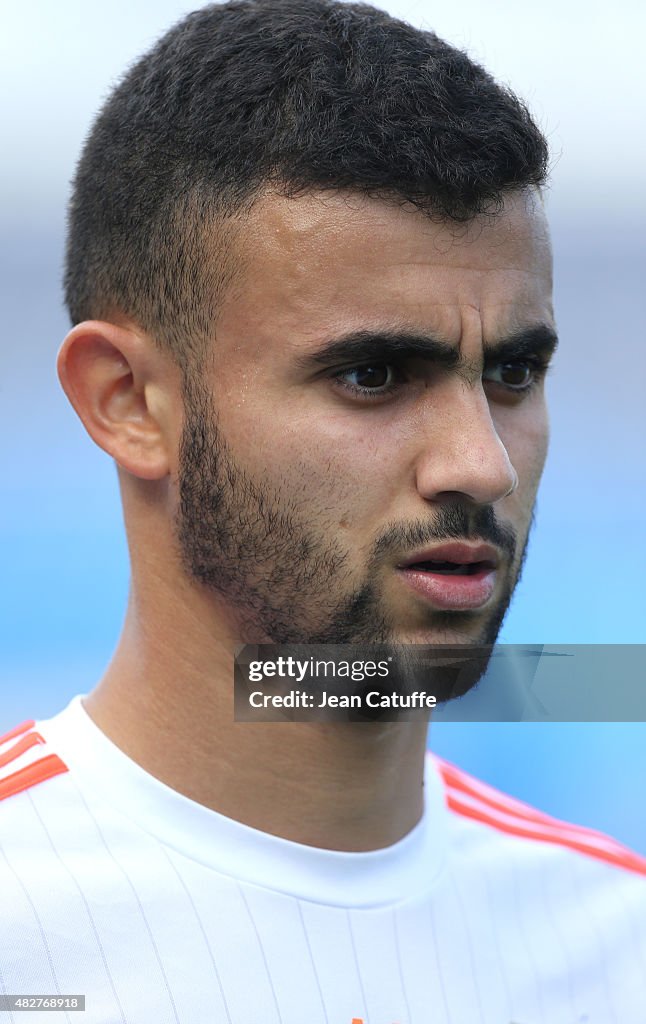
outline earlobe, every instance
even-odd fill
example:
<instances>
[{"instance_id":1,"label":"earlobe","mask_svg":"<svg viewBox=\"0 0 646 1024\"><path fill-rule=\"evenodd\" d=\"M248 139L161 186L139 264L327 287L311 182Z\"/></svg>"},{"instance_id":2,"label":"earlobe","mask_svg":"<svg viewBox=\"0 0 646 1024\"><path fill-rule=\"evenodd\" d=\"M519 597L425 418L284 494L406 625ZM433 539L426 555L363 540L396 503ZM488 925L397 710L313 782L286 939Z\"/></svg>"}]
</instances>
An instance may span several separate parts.
<instances>
[{"instance_id":1,"label":"earlobe","mask_svg":"<svg viewBox=\"0 0 646 1024\"><path fill-rule=\"evenodd\" d=\"M67 336L58 354L57 367L60 382L71 404L95 443L115 459L122 468L142 479L158 480L170 472L169 438L166 434L167 421L164 415L164 405L170 405L170 396L164 395L164 375L158 372L162 356L149 339L128 328L101 321L87 321L75 326Z\"/></svg>"}]
</instances>

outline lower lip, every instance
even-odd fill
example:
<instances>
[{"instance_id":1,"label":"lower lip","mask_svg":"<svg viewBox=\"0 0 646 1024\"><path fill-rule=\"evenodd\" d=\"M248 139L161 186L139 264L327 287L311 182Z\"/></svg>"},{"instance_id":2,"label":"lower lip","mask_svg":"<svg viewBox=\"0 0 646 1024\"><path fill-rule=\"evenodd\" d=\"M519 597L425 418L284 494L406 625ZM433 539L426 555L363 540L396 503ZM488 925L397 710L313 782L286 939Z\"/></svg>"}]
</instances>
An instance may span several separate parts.
<instances>
[{"instance_id":1,"label":"lower lip","mask_svg":"<svg viewBox=\"0 0 646 1024\"><path fill-rule=\"evenodd\" d=\"M491 568L484 568L471 575L449 575L409 569L402 569L398 571L409 587L438 609L457 610L467 610L480 608L488 602L494 591L496 579L496 571Z\"/></svg>"}]
</instances>

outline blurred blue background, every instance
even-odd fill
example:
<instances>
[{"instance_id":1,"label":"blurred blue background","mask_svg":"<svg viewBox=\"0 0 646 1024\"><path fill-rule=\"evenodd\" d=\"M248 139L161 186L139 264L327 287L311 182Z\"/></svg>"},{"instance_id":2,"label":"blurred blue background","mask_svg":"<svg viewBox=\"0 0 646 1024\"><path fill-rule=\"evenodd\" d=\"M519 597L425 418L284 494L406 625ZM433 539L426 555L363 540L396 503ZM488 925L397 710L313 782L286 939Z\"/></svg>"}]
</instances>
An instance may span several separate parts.
<instances>
[{"instance_id":1,"label":"blurred blue background","mask_svg":"<svg viewBox=\"0 0 646 1024\"><path fill-rule=\"evenodd\" d=\"M550 139L554 158L548 202L555 252L557 318L562 341L549 388L552 412L552 445L527 567L500 639L514 643L644 643L646 546L644 539L646 405L643 394L646 366L643 321L645 207L643 203L644 133L638 131L644 103L641 44L646 28L646 7L621 0L610 11L591 2L545 0L538 12L510 0L484 5L475 0L439 5L401 1L381 6L462 46L526 99ZM86 0L35 1L28 9L15 4L4 11L2 114L5 151L0 173L3 226L3 372L1 381L3 586L1 611L0 732L25 718L52 715L77 692L87 692L100 677L119 632L127 590L128 570L115 471L109 459L88 440L60 390L54 368L56 351L68 328L61 301L60 274L68 183L92 116L118 76L161 32L195 5L164 0L102 4ZM439 724L431 728L432 748L487 780L553 814L606 830L646 854L646 816L642 811L646 764L646 725L538 724Z\"/></svg>"}]
</instances>

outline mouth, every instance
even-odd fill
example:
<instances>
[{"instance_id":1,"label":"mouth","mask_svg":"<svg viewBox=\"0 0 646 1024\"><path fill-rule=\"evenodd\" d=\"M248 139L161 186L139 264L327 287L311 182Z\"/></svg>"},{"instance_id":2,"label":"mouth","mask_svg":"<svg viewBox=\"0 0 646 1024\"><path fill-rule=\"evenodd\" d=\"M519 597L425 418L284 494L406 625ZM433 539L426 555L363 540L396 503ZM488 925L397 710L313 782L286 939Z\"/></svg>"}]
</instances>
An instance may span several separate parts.
<instances>
[{"instance_id":1,"label":"mouth","mask_svg":"<svg viewBox=\"0 0 646 1024\"><path fill-rule=\"evenodd\" d=\"M427 560L410 564L405 567L406 571L415 571L426 572L439 575L445 575L456 576L460 575L467 576L472 576L477 574L485 569L494 569L495 567L492 563L484 560L465 563L459 563L447 561L435 560Z\"/></svg>"},{"instance_id":2,"label":"mouth","mask_svg":"<svg viewBox=\"0 0 646 1024\"><path fill-rule=\"evenodd\" d=\"M413 557L396 569L402 581L420 597L437 609L462 611L479 609L489 602L495 589L499 559L497 550L487 545L471 546L459 543L445 545Z\"/></svg>"}]
</instances>

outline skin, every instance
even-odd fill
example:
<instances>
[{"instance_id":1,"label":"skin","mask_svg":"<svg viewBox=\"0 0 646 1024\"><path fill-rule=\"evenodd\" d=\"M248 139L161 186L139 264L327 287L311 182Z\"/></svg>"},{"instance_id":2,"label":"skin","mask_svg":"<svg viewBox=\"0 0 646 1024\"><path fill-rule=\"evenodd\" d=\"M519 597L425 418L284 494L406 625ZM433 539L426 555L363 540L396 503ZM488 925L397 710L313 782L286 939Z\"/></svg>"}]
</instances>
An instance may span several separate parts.
<instances>
[{"instance_id":1,"label":"skin","mask_svg":"<svg viewBox=\"0 0 646 1024\"><path fill-rule=\"evenodd\" d=\"M542 324L553 328L550 245L542 204L535 194L509 196L502 213L458 228L432 222L415 208L358 196L327 193L289 199L268 193L256 203L238 243L241 270L222 301L211 350L196 385L184 391L178 368L147 334L125 318L76 325L59 353L60 381L91 437L117 461L132 565L131 591L124 627L113 661L84 705L101 729L135 761L179 792L244 823L295 841L340 850L372 850L398 841L416 824L423 810L422 779L427 726L419 721L351 726L296 723L249 724L232 722L232 653L242 641L372 639L419 643L493 641L520 571L547 446L548 426L542 378L527 395L511 391L501 382L499 366L483 368L483 351L517 330ZM477 611L439 613L404 585L396 567L408 555L447 535L451 521L461 537L500 539L501 563L493 598ZM312 368L303 361L331 337L366 328L431 334L459 351L464 363L458 372L417 358L404 366L397 391L368 401L347 388L358 379L347 365ZM370 598L359 610L352 601L361 592ZM350 612L350 635L338 635ZM195 444L206 425L206 445Z\"/></svg>"}]
</instances>

